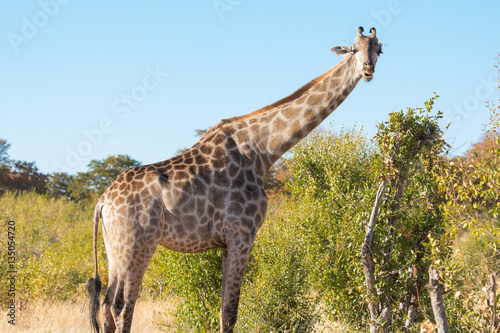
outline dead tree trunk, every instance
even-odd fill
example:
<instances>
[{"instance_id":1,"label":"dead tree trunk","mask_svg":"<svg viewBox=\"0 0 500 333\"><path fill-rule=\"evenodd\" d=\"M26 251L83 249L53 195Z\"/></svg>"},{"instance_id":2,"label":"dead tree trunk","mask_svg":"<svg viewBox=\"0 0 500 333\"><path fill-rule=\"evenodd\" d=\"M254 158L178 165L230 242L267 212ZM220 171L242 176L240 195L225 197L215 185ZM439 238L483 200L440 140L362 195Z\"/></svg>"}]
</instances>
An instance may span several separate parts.
<instances>
[{"instance_id":1,"label":"dead tree trunk","mask_svg":"<svg viewBox=\"0 0 500 333\"><path fill-rule=\"evenodd\" d=\"M441 281L440 272L435 268L431 265L429 272L429 289L431 298L431 302L436 324L438 327L438 333L450 333L448 326L445 310L442 294L443 287Z\"/></svg>"},{"instance_id":2,"label":"dead tree trunk","mask_svg":"<svg viewBox=\"0 0 500 333\"><path fill-rule=\"evenodd\" d=\"M490 276L490 281L486 285L486 298L487 304L489 308L491 321L491 332L497 332L500 328L500 323L497 319L496 308L496 291L497 287L496 278L496 273L491 273Z\"/></svg>"},{"instance_id":3,"label":"dead tree trunk","mask_svg":"<svg viewBox=\"0 0 500 333\"><path fill-rule=\"evenodd\" d=\"M396 235L396 231L398 223L398 218L394 216L389 218L388 224L390 229L388 235L385 240L384 261L383 263L384 267L390 267L393 255L394 241ZM395 192L390 209L393 213L398 211L400 208L400 201L404 192L406 181L406 176L404 172L399 175L400 176L392 180L390 184L390 188L395 190ZM382 309L381 314L385 329L387 332L392 324L392 295L388 290L381 305ZM394 274L390 274L389 279L398 279Z\"/></svg>"},{"instance_id":4,"label":"dead tree trunk","mask_svg":"<svg viewBox=\"0 0 500 333\"><path fill-rule=\"evenodd\" d=\"M379 302L376 287L375 289L374 264L373 257L371 249L372 248L374 228L383 195L387 184L387 180L383 180L380 185L378 190L373 208L366 229L366 233L362 248L362 261L368 298L368 307L370 314L370 333L376 333L381 325L379 315Z\"/></svg>"}]
</instances>

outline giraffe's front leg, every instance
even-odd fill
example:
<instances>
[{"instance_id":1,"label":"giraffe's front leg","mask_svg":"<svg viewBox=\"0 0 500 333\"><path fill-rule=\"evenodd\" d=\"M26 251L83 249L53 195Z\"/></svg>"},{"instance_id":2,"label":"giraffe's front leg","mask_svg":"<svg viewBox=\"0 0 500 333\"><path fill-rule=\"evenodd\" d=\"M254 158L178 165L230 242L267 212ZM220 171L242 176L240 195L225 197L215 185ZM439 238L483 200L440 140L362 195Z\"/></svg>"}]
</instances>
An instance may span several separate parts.
<instances>
[{"instance_id":1,"label":"giraffe's front leg","mask_svg":"<svg viewBox=\"0 0 500 333\"><path fill-rule=\"evenodd\" d=\"M246 234L230 240L228 249L223 250L222 261L222 300L220 317L221 333L232 333L237 320L238 308L241 286L245 269L248 261L255 237L255 235Z\"/></svg>"}]
</instances>

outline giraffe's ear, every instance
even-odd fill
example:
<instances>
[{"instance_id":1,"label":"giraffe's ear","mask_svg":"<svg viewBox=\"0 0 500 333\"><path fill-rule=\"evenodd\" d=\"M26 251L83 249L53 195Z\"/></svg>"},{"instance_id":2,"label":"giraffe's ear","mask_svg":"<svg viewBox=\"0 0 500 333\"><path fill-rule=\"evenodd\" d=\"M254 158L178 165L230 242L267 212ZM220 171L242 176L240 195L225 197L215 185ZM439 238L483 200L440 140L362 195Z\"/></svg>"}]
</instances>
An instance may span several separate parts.
<instances>
[{"instance_id":1,"label":"giraffe's ear","mask_svg":"<svg viewBox=\"0 0 500 333\"><path fill-rule=\"evenodd\" d=\"M331 51L338 55L342 57L346 57L347 55L352 54L354 53L353 48L352 46L336 46L331 48Z\"/></svg>"}]
</instances>

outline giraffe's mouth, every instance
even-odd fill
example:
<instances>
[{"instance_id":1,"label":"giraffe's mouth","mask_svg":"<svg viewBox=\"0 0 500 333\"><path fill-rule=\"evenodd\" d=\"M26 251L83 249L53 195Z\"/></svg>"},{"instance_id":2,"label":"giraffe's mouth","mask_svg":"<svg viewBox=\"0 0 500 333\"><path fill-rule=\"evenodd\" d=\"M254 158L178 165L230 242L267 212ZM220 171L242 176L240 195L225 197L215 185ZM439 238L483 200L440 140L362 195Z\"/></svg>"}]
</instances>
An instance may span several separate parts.
<instances>
[{"instance_id":1,"label":"giraffe's mouth","mask_svg":"<svg viewBox=\"0 0 500 333\"><path fill-rule=\"evenodd\" d=\"M363 73L363 79L367 82L371 81L373 78L373 74L371 73Z\"/></svg>"}]
</instances>

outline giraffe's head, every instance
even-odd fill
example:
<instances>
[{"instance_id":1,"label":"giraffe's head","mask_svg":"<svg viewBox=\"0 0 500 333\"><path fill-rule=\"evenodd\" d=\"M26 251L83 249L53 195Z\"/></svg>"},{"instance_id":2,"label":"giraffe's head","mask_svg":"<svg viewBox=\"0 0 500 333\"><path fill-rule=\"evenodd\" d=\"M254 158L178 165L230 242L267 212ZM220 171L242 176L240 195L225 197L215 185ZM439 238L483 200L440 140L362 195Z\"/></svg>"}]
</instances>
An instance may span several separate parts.
<instances>
[{"instance_id":1,"label":"giraffe's head","mask_svg":"<svg viewBox=\"0 0 500 333\"><path fill-rule=\"evenodd\" d=\"M368 82L373 78L373 74L375 71L375 66L379 56L382 52L382 44L378 42L375 28L371 28L370 31L371 35L365 37L363 34L364 29L361 27L358 28L358 33L353 46L336 46L331 49L334 53L340 56L345 57L352 54L356 59L358 69L361 73L364 80Z\"/></svg>"}]
</instances>

